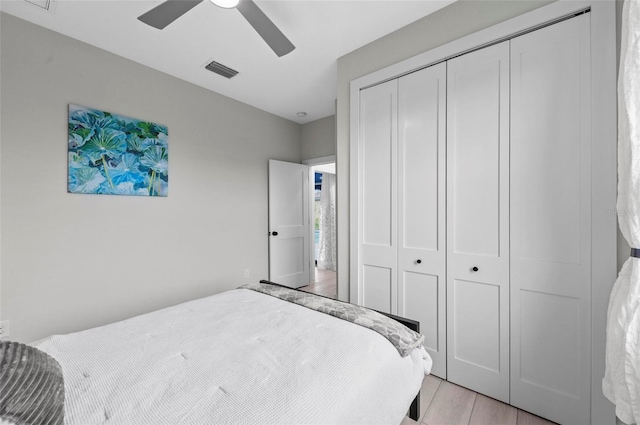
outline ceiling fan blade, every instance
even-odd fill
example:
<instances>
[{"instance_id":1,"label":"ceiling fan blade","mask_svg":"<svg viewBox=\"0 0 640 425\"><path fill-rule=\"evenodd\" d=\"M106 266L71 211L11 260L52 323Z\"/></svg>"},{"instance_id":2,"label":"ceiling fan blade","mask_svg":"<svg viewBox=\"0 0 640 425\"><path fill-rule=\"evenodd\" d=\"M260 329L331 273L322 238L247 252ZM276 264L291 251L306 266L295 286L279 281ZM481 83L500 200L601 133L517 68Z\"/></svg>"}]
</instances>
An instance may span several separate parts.
<instances>
[{"instance_id":1,"label":"ceiling fan blade","mask_svg":"<svg viewBox=\"0 0 640 425\"><path fill-rule=\"evenodd\" d=\"M203 0L168 0L137 18L139 20L149 25L158 29L162 29L190 10Z\"/></svg>"},{"instance_id":2,"label":"ceiling fan blade","mask_svg":"<svg viewBox=\"0 0 640 425\"><path fill-rule=\"evenodd\" d=\"M284 56L296 48L288 39L252 0L241 0L236 7L238 10L271 48L279 57Z\"/></svg>"}]
</instances>

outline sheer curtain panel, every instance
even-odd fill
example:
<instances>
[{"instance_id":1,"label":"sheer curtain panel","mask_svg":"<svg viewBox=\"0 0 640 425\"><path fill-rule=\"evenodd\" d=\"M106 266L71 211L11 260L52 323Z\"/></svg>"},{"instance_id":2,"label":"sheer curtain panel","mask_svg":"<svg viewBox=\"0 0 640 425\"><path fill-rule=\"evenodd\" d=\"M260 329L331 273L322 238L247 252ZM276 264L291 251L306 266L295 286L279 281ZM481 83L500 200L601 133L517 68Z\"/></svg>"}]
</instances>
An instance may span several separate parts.
<instances>
[{"instance_id":1,"label":"sheer curtain panel","mask_svg":"<svg viewBox=\"0 0 640 425\"><path fill-rule=\"evenodd\" d=\"M616 405L616 416L625 423L630 424L640 422L640 257L640 189L640 0L626 0L623 7L621 51L618 84L618 192L617 207L620 229L632 249L631 256L624 264L611 293L608 310L606 358L606 369L603 381L603 391L606 397Z\"/></svg>"},{"instance_id":2,"label":"sheer curtain panel","mask_svg":"<svg viewBox=\"0 0 640 425\"><path fill-rule=\"evenodd\" d=\"M336 270L336 197L336 175L328 173L323 173L320 197L320 221L319 226L320 230L317 267L320 269Z\"/></svg>"}]
</instances>

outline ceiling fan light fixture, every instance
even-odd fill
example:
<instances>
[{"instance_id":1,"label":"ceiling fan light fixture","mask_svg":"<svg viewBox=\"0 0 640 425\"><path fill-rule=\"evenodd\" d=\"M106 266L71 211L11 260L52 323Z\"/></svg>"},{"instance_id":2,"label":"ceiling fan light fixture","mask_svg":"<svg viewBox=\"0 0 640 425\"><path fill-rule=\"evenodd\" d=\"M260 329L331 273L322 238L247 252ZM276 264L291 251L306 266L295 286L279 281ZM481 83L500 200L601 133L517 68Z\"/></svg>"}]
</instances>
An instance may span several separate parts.
<instances>
[{"instance_id":1,"label":"ceiling fan light fixture","mask_svg":"<svg viewBox=\"0 0 640 425\"><path fill-rule=\"evenodd\" d=\"M240 0L210 0L212 3L220 7L229 9L231 8L235 8L238 4Z\"/></svg>"},{"instance_id":2,"label":"ceiling fan light fixture","mask_svg":"<svg viewBox=\"0 0 640 425\"><path fill-rule=\"evenodd\" d=\"M235 8L246 20L279 58L295 50L295 47L253 0L209 0L214 4L223 8ZM138 17L140 21L157 29L161 30L170 24L196 6L200 4L203 0L166 0L142 15ZM35 1L44 1L42 0L32 0ZM49 0L53 2L57 0Z\"/></svg>"}]
</instances>

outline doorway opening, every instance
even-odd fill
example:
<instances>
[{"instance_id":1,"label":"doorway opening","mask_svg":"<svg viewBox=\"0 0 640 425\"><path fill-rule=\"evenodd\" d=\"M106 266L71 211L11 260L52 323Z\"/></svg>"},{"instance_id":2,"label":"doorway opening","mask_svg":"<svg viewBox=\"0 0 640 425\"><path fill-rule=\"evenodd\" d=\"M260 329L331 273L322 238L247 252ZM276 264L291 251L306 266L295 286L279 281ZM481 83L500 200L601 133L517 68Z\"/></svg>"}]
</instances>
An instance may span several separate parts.
<instances>
[{"instance_id":1,"label":"doorway opening","mask_svg":"<svg viewBox=\"0 0 640 425\"><path fill-rule=\"evenodd\" d=\"M310 214L312 237L312 262L313 270L310 284L299 289L320 295L337 299L337 264L336 247L337 243L336 236L336 171L335 158L330 157L309 161L310 169L310 199L311 203Z\"/></svg>"}]
</instances>

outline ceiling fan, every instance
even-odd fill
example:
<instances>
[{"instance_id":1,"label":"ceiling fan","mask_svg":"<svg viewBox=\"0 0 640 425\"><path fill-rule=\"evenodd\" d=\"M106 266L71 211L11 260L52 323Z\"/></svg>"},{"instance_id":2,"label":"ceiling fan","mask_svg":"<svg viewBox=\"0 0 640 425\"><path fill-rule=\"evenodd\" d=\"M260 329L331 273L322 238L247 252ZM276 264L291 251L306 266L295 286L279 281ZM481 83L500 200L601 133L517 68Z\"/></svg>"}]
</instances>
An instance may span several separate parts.
<instances>
[{"instance_id":1,"label":"ceiling fan","mask_svg":"<svg viewBox=\"0 0 640 425\"><path fill-rule=\"evenodd\" d=\"M263 11L257 6L253 0L209 0L213 3L224 8L236 8L271 48L279 57L284 56L296 48L279 29L275 25ZM139 20L149 25L161 30L204 0L167 0L149 11L138 17Z\"/></svg>"}]
</instances>

